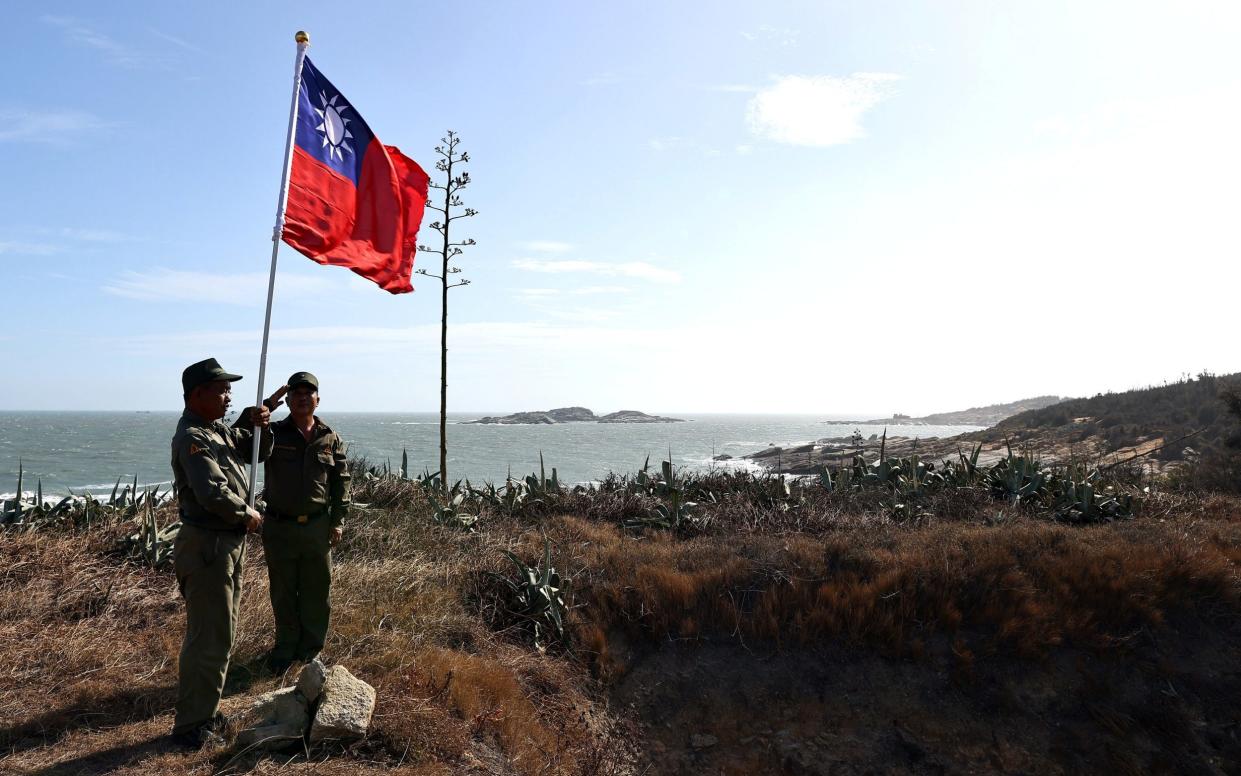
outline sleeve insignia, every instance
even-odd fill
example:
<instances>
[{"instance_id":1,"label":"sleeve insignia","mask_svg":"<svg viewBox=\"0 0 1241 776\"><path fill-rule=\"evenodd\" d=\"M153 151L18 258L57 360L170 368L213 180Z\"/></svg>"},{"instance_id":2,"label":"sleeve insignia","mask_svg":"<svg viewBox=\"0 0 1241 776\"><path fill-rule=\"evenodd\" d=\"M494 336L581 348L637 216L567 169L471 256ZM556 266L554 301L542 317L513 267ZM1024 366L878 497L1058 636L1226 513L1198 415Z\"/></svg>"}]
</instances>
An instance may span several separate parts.
<instances>
[{"instance_id":1,"label":"sleeve insignia","mask_svg":"<svg viewBox=\"0 0 1241 776\"><path fill-rule=\"evenodd\" d=\"M204 448L199 446L197 443L191 442L191 443L188 449L188 454L192 456L200 453L204 452Z\"/></svg>"}]
</instances>

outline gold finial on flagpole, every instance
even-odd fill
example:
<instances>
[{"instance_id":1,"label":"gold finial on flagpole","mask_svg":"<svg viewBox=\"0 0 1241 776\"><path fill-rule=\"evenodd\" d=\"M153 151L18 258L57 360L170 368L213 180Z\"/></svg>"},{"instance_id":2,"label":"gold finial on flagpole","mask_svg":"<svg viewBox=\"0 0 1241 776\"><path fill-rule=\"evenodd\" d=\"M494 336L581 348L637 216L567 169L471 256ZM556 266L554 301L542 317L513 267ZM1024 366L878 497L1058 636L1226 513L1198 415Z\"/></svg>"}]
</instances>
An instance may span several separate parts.
<instances>
[{"instance_id":1,"label":"gold finial on flagpole","mask_svg":"<svg viewBox=\"0 0 1241 776\"><path fill-rule=\"evenodd\" d=\"M298 43L302 43L309 44L309 35L304 31L298 31L295 35L295 41Z\"/></svg>"}]
</instances>

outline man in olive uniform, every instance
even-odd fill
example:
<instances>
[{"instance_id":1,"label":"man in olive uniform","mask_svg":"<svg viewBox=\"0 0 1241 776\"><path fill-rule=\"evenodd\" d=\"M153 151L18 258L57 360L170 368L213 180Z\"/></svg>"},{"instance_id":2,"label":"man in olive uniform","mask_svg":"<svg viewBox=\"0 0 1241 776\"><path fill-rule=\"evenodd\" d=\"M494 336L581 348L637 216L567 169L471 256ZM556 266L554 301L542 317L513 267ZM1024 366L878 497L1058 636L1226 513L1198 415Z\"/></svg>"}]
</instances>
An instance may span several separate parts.
<instances>
[{"instance_id":1,"label":"man in olive uniform","mask_svg":"<svg viewBox=\"0 0 1241 776\"><path fill-rule=\"evenodd\" d=\"M263 516L248 505L248 478L244 466L251 456L255 424L261 427L260 458L266 458L272 447L268 406L246 409L231 429L221 422L231 402L231 384L242 377L227 372L212 358L187 366L182 375L185 409L171 443L174 489L182 524L175 539L173 554L176 577L186 604L187 624L179 661L178 694L172 740L180 746L201 746L213 725L219 724L218 708L236 632L246 534L260 530ZM266 404L274 408L285 391L282 387Z\"/></svg>"},{"instance_id":2,"label":"man in olive uniform","mask_svg":"<svg viewBox=\"0 0 1241 776\"><path fill-rule=\"evenodd\" d=\"M275 624L275 642L267 663L273 673L282 673L295 661L311 661L324 646L330 617L331 548L340 541L350 502L350 479L343 440L314 414L319 404L319 382L313 374L304 371L293 374L287 382L289 417L272 424L274 450L265 463L264 497L266 508L263 537Z\"/></svg>"}]
</instances>

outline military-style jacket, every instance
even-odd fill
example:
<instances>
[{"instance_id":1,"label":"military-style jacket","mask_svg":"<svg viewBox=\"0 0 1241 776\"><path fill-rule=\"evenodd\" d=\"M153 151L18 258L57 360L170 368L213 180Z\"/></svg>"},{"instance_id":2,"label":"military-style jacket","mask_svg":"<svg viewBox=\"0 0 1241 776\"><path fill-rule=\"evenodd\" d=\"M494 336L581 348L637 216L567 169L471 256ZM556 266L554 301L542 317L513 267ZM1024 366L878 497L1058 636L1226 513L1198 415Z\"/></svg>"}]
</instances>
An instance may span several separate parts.
<instances>
[{"instance_id":1,"label":"military-style jacket","mask_svg":"<svg viewBox=\"0 0 1241 776\"><path fill-rule=\"evenodd\" d=\"M253 427L246 423L248 416L244 411L231 429L220 421L208 422L187 409L181 417L171 445L175 497L179 504L182 520L187 523L212 529L244 531L249 490L245 465L251 459L253 440ZM266 459L272 450L273 436L268 428L260 435L260 460Z\"/></svg>"},{"instance_id":2,"label":"military-style jacket","mask_svg":"<svg viewBox=\"0 0 1241 776\"><path fill-rule=\"evenodd\" d=\"M317 515L327 510L332 527L340 527L347 516L350 503L350 480L344 443L335 432L317 417L308 443L290 416L270 425L274 435L273 453L265 462L264 498L270 511L288 516Z\"/></svg>"}]
</instances>

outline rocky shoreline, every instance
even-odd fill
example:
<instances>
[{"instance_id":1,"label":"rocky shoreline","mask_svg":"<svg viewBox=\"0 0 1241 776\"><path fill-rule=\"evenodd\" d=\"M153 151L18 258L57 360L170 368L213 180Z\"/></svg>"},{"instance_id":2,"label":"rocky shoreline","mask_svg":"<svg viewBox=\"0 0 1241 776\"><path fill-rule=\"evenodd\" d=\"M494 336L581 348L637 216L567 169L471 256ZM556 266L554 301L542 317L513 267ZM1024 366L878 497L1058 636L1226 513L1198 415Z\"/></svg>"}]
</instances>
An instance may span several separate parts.
<instances>
[{"instance_id":1,"label":"rocky shoreline","mask_svg":"<svg viewBox=\"0 0 1241 776\"><path fill-rule=\"evenodd\" d=\"M466 424L547 425L582 422L607 423L663 423L686 422L682 419L650 415L636 410L622 410L600 416L585 407L576 406L553 409L546 411L533 411L521 412L499 417L486 416L480 419L466 422Z\"/></svg>"}]
</instances>

